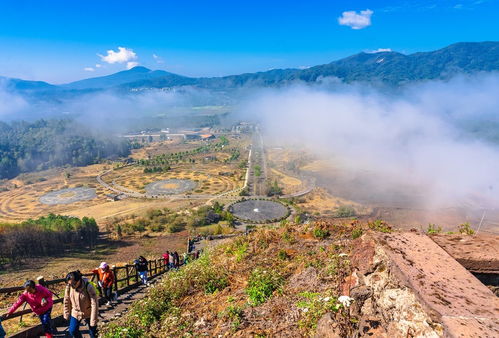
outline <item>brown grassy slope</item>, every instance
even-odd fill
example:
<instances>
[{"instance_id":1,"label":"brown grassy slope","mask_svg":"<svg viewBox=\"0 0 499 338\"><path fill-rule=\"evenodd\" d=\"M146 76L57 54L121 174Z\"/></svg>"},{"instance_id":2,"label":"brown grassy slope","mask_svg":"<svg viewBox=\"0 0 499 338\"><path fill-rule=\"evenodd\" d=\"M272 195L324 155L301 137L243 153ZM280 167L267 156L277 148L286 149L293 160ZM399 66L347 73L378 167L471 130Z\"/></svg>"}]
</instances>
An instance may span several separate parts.
<instances>
[{"instance_id":1,"label":"brown grassy slope","mask_svg":"<svg viewBox=\"0 0 499 338\"><path fill-rule=\"evenodd\" d=\"M336 300L341 294L341 283L350 272L348 257L354 224L336 224L320 221L307 225L284 225L275 229L260 229L249 235L240 237L219 246L178 272L168 274L158 286L151 290L148 298L134 305L129 313L103 330L104 336L111 337L125 336L132 337L144 336L165 337L190 335L211 336L225 335L238 336L307 336L315 331L318 320L327 312L334 313L343 334L348 336L356 320L349 317ZM257 304L248 294L249 289L256 290L269 283L277 287L262 304Z\"/></svg>"}]
</instances>

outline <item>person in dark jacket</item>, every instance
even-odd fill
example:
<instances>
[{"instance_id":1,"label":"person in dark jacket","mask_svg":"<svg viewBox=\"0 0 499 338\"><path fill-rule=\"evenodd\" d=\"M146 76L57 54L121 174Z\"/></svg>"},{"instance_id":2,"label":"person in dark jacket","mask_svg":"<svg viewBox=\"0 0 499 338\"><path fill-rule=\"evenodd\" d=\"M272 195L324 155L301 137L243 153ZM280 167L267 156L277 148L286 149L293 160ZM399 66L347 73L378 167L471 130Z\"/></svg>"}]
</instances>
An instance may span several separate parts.
<instances>
[{"instance_id":1,"label":"person in dark jacket","mask_svg":"<svg viewBox=\"0 0 499 338\"><path fill-rule=\"evenodd\" d=\"M174 264L176 269L178 269L180 265L178 252L176 250L174 253Z\"/></svg>"},{"instance_id":2,"label":"person in dark jacket","mask_svg":"<svg viewBox=\"0 0 499 338\"><path fill-rule=\"evenodd\" d=\"M0 338L5 338L6 334L5 330L3 328L2 323L1 325L2 318L0 318Z\"/></svg>"},{"instance_id":3,"label":"person in dark jacket","mask_svg":"<svg viewBox=\"0 0 499 338\"><path fill-rule=\"evenodd\" d=\"M150 284L148 281L148 262L146 258L142 256L140 256L135 262L136 268L141 280L143 284L149 286Z\"/></svg>"}]
</instances>

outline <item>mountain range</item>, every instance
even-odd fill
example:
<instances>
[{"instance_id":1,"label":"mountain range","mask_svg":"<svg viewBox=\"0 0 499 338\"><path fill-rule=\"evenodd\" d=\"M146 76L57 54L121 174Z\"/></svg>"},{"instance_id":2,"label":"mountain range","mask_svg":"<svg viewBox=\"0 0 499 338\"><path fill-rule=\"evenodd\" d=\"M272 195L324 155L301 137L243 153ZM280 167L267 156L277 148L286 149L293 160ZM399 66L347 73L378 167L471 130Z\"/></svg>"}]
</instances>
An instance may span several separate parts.
<instances>
[{"instance_id":1,"label":"mountain range","mask_svg":"<svg viewBox=\"0 0 499 338\"><path fill-rule=\"evenodd\" d=\"M307 82L314 82L326 77L335 77L347 83L356 82L374 82L392 85L399 85L410 82L435 79L445 79L461 73L468 74L480 72L499 71L499 42L488 42L464 42L453 44L439 50L427 52L420 52L407 55L391 51L372 53L363 52L326 64L303 69L278 69L261 72L227 76L221 77L199 78L188 77L160 70L153 70L140 66L106 76L91 78L61 85L54 85L41 81L30 81L8 78L0 78L10 89L22 92L46 95L54 94L81 93L111 89L127 91L131 90L155 88L172 88L186 86L191 86L209 89L230 89L245 86L279 86L298 81Z\"/></svg>"}]
</instances>

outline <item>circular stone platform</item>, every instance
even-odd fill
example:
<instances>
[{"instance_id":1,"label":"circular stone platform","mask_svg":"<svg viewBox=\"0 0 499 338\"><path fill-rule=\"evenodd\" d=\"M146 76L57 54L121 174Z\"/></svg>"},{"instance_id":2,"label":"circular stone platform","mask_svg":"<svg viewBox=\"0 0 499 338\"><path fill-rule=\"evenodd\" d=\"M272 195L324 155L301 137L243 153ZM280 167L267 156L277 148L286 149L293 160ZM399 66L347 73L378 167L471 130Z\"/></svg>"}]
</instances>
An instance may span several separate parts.
<instances>
[{"instance_id":1,"label":"circular stone platform","mask_svg":"<svg viewBox=\"0 0 499 338\"><path fill-rule=\"evenodd\" d=\"M193 189L197 186L197 183L193 181L184 179L170 179L164 180L154 182L149 184L145 186L146 193L149 195L171 195L180 194Z\"/></svg>"},{"instance_id":2,"label":"circular stone platform","mask_svg":"<svg viewBox=\"0 0 499 338\"><path fill-rule=\"evenodd\" d=\"M244 220L256 222L261 222L273 220L278 220L283 218L288 215L288 208L280 203L267 200L248 200L246 201L238 202L231 205L230 209L233 214L237 217Z\"/></svg>"},{"instance_id":3,"label":"circular stone platform","mask_svg":"<svg viewBox=\"0 0 499 338\"><path fill-rule=\"evenodd\" d=\"M69 204L74 203L80 201L89 200L93 199L97 197L95 189L91 188L77 187L79 188L69 188L50 192L40 197L39 200L41 203L50 205L65 204Z\"/></svg>"}]
</instances>

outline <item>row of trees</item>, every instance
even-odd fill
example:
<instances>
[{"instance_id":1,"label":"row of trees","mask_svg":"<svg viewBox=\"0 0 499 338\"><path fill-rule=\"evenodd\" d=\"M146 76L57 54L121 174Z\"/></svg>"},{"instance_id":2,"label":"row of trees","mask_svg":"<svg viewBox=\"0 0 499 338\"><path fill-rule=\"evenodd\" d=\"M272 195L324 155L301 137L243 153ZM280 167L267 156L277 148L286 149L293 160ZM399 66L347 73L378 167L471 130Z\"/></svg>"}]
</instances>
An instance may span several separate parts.
<instances>
[{"instance_id":1,"label":"row of trees","mask_svg":"<svg viewBox=\"0 0 499 338\"><path fill-rule=\"evenodd\" d=\"M229 143L228 139L224 136L220 136L220 140L217 142L212 142L196 148L192 150L184 151L177 152L173 153L156 155L148 159L141 159L136 162L142 166L151 167L155 166L158 167L162 167L182 162L195 163L195 160L189 157L199 154L222 151ZM231 152L231 156L235 161L239 156L238 150L230 149L232 150L226 150Z\"/></svg>"},{"instance_id":2,"label":"row of trees","mask_svg":"<svg viewBox=\"0 0 499 338\"><path fill-rule=\"evenodd\" d=\"M108 136L94 135L85 127L70 120L42 120L30 123L22 121L9 124L0 121L0 178L12 178L23 172L29 172L67 165L76 166L82 166L95 163L105 158L126 156L130 154L130 145L128 141Z\"/></svg>"},{"instance_id":3,"label":"row of trees","mask_svg":"<svg viewBox=\"0 0 499 338\"><path fill-rule=\"evenodd\" d=\"M199 227L218 223L223 220L231 227L234 223L234 217L230 212L225 211L222 204L216 202L211 206L202 206L195 210L191 209L187 212L178 212L167 208L161 209L149 209L144 217L136 217L127 220L123 219L115 219L111 225L109 230L113 231L116 237L120 238L125 235L131 235L138 232L143 232L147 231L160 232L167 231L171 233L182 231L187 228L192 229Z\"/></svg>"},{"instance_id":4,"label":"row of trees","mask_svg":"<svg viewBox=\"0 0 499 338\"><path fill-rule=\"evenodd\" d=\"M99 230L95 219L85 217L81 218L50 214L47 216L36 219L30 219L19 224L0 224L0 260L4 262L14 262L18 260L36 257L57 255L62 254L68 250L76 248L84 248L88 247L91 249L95 246L98 236Z\"/></svg>"}]
</instances>

